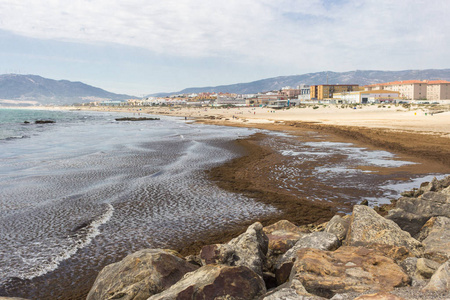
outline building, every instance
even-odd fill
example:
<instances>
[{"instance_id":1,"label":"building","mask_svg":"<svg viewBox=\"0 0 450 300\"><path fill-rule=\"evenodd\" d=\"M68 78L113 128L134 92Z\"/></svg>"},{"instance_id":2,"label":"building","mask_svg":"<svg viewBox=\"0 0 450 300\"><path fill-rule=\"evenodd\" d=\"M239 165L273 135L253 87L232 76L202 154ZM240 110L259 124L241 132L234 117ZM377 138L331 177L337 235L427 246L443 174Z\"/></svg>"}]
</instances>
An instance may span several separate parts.
<instances>
[{"instance_id":1,"label":"building","mask_svg":"<svg viewBox=\"0 0 450 300\"><path fill-rule=\"evenodd\" d=\"M434 81L428 81L427 84L426 100L450 100L450 82L448 81L441 80L438 80Z\"/></svg>"},{"instance_id":2,"label":"building","mask_svg":"<svg viewBox=\"0 0 450 300\"><path fill-rule=\"evenodd\" d=\"M411 80L407 80L405 81L396 81L392 82L375 84L364 87L367 91L378 90L384 90L397 91L400 93L400 97L404 99L413 100L423 100L427 99L427 81Z\"/></svg>"},{"instance_id":3,"label":"building","mask_svg":"<svg viewBox=\"0 0 450 300\"><path fill-rule=\"evenodd\" d=\"M235 96L229 95L218 95L216 101L215 100L215 105L220 106L228 105L245 106L246 104L246 102L244 98L239 98Z\"/></svg>"},{"instance_id":4,"label":"building","mask_svg":"<svg viewBox=\"0 0 450 300\"><path fill-rule=\"evenodd\" d=\"M311 99L310 94L310 86L308 85L299 85L300 93L298 97L298 98L301 102L304 101L309 101Z\"/></svg>"},{"instance_id":5,"label":"building","mask_svg":"<svg viewBox=\"0 0 450 300\"><path fill-rule=\"evenodd\" d=\"M314 100L321 100L329 98L333 98L333 94L335 93L348 92L355 91L359 90L359 85L344 85L336 84L334 85L311 85L310 88L310 98Z\"/></svg>"},{"instance_id":6,"label":"building","mask_svg":"<svg viewBox=\"0 0 450 300\"><path fill-rule=\"evenodd\" d=\"M273 93L268 93L264 94L261 94L257 95L256 102L257 105L268 105L277 101L282 100L288 100L287 96L283 94Z\"/></svg>"},{"instance_id":7,"label":"building","mask_svg":"<svg viewBox=\"0 0 450 300\"><path fill-rule=\"evenodd\" d=\"M333 97L337 102L350 103L361 104L374 103L391 102L395 101L399 99L399 92L395 91L379 90L374 90L372 91L357 91L338 93L334 93Z\"/></svg>"}]
</instances>

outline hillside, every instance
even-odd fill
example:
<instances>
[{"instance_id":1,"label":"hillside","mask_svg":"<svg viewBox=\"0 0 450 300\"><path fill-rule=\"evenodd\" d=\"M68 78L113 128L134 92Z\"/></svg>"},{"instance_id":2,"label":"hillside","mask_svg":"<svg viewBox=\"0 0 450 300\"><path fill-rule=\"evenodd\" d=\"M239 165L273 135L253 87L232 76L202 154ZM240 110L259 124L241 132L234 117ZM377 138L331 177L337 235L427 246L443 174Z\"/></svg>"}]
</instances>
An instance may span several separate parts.
<instances>
[{"instance_id":1,"label":"hillside","mask_svg":"<svg viewBox=\"0 0 450 300\"><path fill-rule=\"evenodd\" d=\"M134 97L127 95L123 95L111 93L99 88L88 85L81 82L73 82L65 80L56 80L44 78L36 75L28 75L6 74L0 76L0 104L52 104L61 105L85 102L102 99L122 100Z\"/></svg>"},{"instance_id":2,"label":"hillside","mask_svg":"<svg viewBox=\"0 0 450 300\"><path fill-rule=\"evenodd\" d=\"M200 87L188 88L178 92L153 94L149 96L163 96L175 94L195 93L206 92L222 92L227 93L250 94L265 91L278 90L286 86L296 87L300 84L326 84L328 79L328 84L356 84L363 85L400 80L407 80L418 79L416 80L435 79L450 80L450 69L431 69L427 70L388 71L360 70L345 72L324 72L310 73L301 75L283 76L259 80L247 83L241 83L228 85L224 85L212 87Z\"/></svg>"}]
</instances>

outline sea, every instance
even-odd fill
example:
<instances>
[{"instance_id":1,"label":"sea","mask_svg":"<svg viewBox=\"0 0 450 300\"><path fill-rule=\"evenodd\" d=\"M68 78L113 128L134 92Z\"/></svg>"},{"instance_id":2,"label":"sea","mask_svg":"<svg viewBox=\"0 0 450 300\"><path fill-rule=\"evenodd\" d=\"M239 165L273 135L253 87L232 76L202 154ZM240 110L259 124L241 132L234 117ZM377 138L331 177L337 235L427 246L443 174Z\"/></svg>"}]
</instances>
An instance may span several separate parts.
<instances>
[{"instance_id":1,"label":"sea","mask_svg":"<svg viewBox=\"0 0 450 300\"><path fill-rule=\"evenodd\" d=\"M138 111L116 113L110 112L62 111L0 108L0 296L12 296L33 299L78 299L74 290L98 273L104 266L117 261L126 255L145 248L172 248L191 241L199 240L206 231L231 228L248 220L276 213L277 209L241 195L222 190L207 178L205 171L241 155L242 149L237 148L233 141L251 136L257 132L265 132L270 138L265 141L291 163L274 168L269 175L280 182L280 187L289 190L301 189L301 176L308 176L322 182L336 182L336 178L344 180L358 188L371 190L372 196L377 191L383 195L398 196L401 191L415 187L422 181L446 174L423 174L406 181L371 179L372 174L348 166L368 164L379 167L393 168L415 163L396 159L390 152L364 149L349 143L328 142L322 137L317 141L302 141L286 134L252 129L198 124L183 118L161 116L160 120L135 122L125 121L117 122L115 118L145 116ZM303 175L299 162L320 160L321 157L335 154L345 159L334 164L320 165ZM55 123L35 124L35 120L51 120ZM364 177L364 186L359 182Z\"/></svg>"}]
</instances>

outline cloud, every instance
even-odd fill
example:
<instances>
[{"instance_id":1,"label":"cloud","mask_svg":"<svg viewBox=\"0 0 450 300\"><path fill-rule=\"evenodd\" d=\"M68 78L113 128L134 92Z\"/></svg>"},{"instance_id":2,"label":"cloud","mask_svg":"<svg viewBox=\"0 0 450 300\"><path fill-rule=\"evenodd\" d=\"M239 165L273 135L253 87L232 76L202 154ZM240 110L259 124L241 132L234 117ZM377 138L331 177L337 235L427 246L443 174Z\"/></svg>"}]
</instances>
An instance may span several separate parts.
<instances>
[{"instance_id":1,"label":"cloud","mask_svg":"<svg viewBox=\"0 0 450 300\"><path fill-rule=\"evenodd\" d=\"M405 64L421 55L426 62L434 60L425 56L436 51L438 58L443 58L449 50L449 38L450 19L446 16L450 8L450 1L395 0L281 0L277 1L265 0L154 0L150 1L136 0L80 0L68 1L0 0L0 28L20 35L42 39L73 41L84 43L112 43L147 49L155 53L185 57L220 57L256 63L288 64L311 69L351 68L349 62L357 66L363 64L374 67L399 64L399 59Z\"/></svg>"}]
</instances>

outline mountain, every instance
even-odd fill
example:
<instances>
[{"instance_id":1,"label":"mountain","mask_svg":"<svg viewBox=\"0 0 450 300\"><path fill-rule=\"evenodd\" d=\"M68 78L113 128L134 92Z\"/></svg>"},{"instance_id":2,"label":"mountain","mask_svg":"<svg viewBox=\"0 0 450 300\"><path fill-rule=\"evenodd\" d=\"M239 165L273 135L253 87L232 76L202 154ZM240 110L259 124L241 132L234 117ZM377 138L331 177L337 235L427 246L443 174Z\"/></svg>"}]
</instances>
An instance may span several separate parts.
<instances>
[{"instance_id":1,"label":"mountain","mask_svg":"<svg viewBox=\"0 0 450 300\"><path fill-rule=\"evenodd\" d=\"M39 104L44 105L48 104L63 105L76 103L87 102L104 99L119 100L123 100L136 97L127 95L123 95L111 93L99 88L88 85L81 82L73 82L65 80L56 80L44 78L40 76L34 75L5 74L0 76L0 104Z\"/></svg>"},{"instance_id":2,"label":"mountain","mask_svg":"<svg viewBox=\"0 0 450 300\"><path fill-rule=\"evenodd\" d=\"M212 87L200 87L188 88L178 92L170 93L161 93L148 96L164 96L176 94L184 94L206 92L220 92L227 93L250 94L266 91L279 90L283 87L288 86L295 87L301 84L315 85L328 83L331 84L355 84L364 85L401 80L427 80L440 79L450 81L450 69L430 69L426 70L385 71L365 70L360 70L345 72L326 72L310 73L301 75L283 76L259 80L247 83L241 83L228 85L224 85Z\"/></svg>"}]
</instances>

